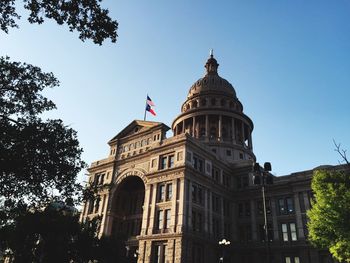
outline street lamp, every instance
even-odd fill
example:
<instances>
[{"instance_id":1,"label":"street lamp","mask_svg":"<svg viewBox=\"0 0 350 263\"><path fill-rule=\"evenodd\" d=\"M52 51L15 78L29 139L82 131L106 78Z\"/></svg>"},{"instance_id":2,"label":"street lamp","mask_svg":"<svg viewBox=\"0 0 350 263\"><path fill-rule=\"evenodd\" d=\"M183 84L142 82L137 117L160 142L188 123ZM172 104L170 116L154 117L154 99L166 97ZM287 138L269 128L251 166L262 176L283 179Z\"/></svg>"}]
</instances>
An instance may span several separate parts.
<instances>
[{"instance_id":1,"label":"street lamp","mask_svg":"<svg viewBox=\"0 0 350 263\"><path fill-rule=\"evenodd\" d=\"M221 263L225 262L224 261L225 254L225 250L226 246L230 245L230 241L226 240L227 239L223 239L217 243L221 246L222 246L223 250L222 248L222 257L219 258L221 259L219 259Z\"/></svg>"},{"instance_id":2,"label":"street lamp","mask_svg":"<svg viewBox=\"0 0 350 263\"><path fill-rule=\"evenodd\" d=\"M267 255L268 263L271 263L270 250L269 238L268 231L267 212L266 209L265 186L268 185L273 184L273 176L269 173L272 169L271 168L271 163L267 162L264 163L264 168L263 168L258 164L260 163L255 163L253 167L254 169L253 184L256 185L261 185L262 193L263 205L264 221L265 239L266 243Z\"/></svg>"}]
</instances>

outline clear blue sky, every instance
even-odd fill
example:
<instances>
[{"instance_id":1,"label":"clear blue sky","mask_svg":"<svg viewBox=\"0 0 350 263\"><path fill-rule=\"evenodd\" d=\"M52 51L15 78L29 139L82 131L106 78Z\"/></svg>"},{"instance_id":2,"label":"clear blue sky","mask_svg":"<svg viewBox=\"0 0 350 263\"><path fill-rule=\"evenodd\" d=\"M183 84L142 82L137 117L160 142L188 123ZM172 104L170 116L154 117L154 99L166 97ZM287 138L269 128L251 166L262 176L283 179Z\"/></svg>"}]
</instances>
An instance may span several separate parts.
<instances>
[{"instance_id":1,"label":"clear blue sky","mask_svg":"<svg viewBox=\"0 0 350 263\"><path fill-rule=\"evenodd\" d=\"M282 175L313 168L322 164L337 164L340 158L334 151L333 138L350 151L350 103L350 1L345 0L331 1L180 1L121 1L110 0L101 2L103 6L110 9L110 15L119 21L119 38L115 45L108 41L102 46L94 45L91 41L81 42L76 33L69 32L67 28L48 21L42 25L31 25L22 17L19 29L11 29L9 36L0 31L0 55L8 55L14 60L24 61L41 67L46 71L54 72L61 82L61 86L45 93L57 103L58 109L49 116L61 118L78 132L79 139L84 150L83 158L88 163L108 156L107 141L133 120L143 118L145 96L147 92L156 104L157 117L147 119L163 122L169 125L180 112L180 106L185 99L190 86L204 74L204 65L210 48L214 48L214 53L220 65L219 74L233 84L246 114L254 121L253 144L259 162L271 161L275 175Z\"/></svg>"}]
</instances>

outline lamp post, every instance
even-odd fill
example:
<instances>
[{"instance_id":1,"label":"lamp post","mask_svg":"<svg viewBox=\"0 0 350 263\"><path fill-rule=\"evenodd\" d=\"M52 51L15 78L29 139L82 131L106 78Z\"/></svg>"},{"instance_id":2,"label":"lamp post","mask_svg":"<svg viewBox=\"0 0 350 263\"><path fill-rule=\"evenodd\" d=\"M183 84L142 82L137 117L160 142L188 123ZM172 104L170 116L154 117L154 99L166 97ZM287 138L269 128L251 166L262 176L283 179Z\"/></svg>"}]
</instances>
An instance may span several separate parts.
<instances>
[{"instance_id":1,"label":"lamp post","mask_svg":"<svg viewBox=\"0 0 350 263\"><path fill-rule=\"evenodd\" d=\"M225 254L225 250L226 246L230 245L230 241L226 240L227 239L223 239L217 243L221 246L222 246L223 250L222 253L222 257L220 257L219 261L220 263L224 263Z\"/></svg>"},{"instance_id":2,"label":"lamp post","mask_svg":"<svg viewBox=\"0 0 350 263\"><path fill-rule=\"evenodd\" d=\"M264 163L264 168L263 168L257 163L254 164L254 172L253 181L254 185L261 185L263 203L264 223L265 240L266 244L267 256L267 263L271 263L270 246L270 244L268 230L267 214L266 207L265 186L268 185L273 184L273 176L269 173L271 170L271 163L267 162Z\"/></svg>"}]
</instances>

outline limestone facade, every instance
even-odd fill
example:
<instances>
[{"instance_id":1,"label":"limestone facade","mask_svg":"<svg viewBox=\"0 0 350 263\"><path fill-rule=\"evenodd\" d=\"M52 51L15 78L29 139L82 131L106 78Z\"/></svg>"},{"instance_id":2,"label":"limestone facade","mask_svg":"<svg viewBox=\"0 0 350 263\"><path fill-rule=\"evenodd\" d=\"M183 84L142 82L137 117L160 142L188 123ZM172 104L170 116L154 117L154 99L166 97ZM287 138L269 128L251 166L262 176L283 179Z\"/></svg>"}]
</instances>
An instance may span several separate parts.
<instances>
[{"instance_id":1,"label":"limestone facade","mask_svg":"<svg viewBox=\"0 0 350 263\"><path fill-rule=\"evenodd\" d=\"M100 235L113 235L123 240L126 247L126 256L133 262L143 263L218 262L223 257L224 262L266 262L266 241L262 231L263 222L261 188L252 184L252 165L257 160L253 152L252 133L254 126L250 118L243 113L243 107L230 83L218 75L218 63L212 55L205 64L206 72L205 76L194 83L189 92L186 100L181 107L181 113L172 123L173 137L166 138L169 127L163 123L135 120L109 141L110 153L107 158L92 163L88 170L90 185L95 185L99 190L96 197L86 202L81 215L81 220L88 220L97 216L102 216ZM329 262L329 255L323 251L313 250L307 242L306 211L310 206L311 191L310 186L312 171L305 171L285 176L275 177L274 184L267 188L267 205L271 254L274 262L293 263L316 263ZM224 248L217 243L224 238L231 241L231 245Z\"/></svg>"}]
</instances>

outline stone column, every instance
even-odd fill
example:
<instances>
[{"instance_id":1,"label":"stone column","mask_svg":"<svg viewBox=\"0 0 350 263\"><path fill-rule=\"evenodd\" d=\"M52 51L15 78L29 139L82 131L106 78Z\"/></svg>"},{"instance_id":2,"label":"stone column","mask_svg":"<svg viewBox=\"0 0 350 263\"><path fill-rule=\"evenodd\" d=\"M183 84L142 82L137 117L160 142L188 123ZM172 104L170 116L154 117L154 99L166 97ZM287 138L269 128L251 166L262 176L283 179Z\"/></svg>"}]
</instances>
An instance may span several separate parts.
<instances>
[{"instance_id":1,"label":"stone column","mask_svg":"<svg viewBox=\"0 0 350 263\"><path fill-rule=\"evenodd\" d=\"M210 237L213 233L212 224L213 223L212 221L213 217L212 202L212 193L208 188L208 194L209 210L209 222L208 229L209 229L208 233L210 233Z\"/></svg>"},{"instance_id":2,"label":"stone column","mask_svg":"<svg viewBox=\"0 0 350 263\"><path fill-rule=\"evenodd\" d=\"M294 192L293 196L294 198L295 215L296 219L297 235L298 235L297 238L300 239L305 239L303 228L303 224L301 215L301 211L300 206L298 192Z\"/></svg>"},{"instance_id":3,"label":"stone column","mask_svg":"<svg viewBox=\"0 0 350 263\"><path fill-rule=\"evenodd\" d=\"M187 183L187 190L188 196L186 196L186 201L185 201L187 205L188 209L186 212L188 212L186 219L186 225L189 229L193 230L192 227L192 194L192 182L188 180Z\"/></svg>"},{"instance_id":4,"label":"stone column","mask_svg":"<svg viewBox=\"0 0 350 263\"><path fill-rule=\"evenodd\" d=\"M241 123L241 127L242 141L243 145L245 140L244 127L245 125L242 119Z\"/></svg>"},{"instance_id":5,"label":"stone column","mask_svg":"<svg viewBox=\"0 0 350 263\"><path fill-rule=\"evenodd\" d=\"M248 142L248 146L251 151L253 149L252 142L252 137L251 132L253 131L249 130L248 131L248 137L249 135Z\"/></svg>"},{"instance_id":6,"label":"stone column","mask_svg":"<svg viewBox=\"0 0 350 263\"><path fill-rule=\"evenodd\" d=\"M204 212L204 232L209 233L209 212L208 197L208 193L209 189L205 188L207 189L203 189L204 191L204 209L205 207Z\"/></svg>"},{"instance_id":7,"label":"stone column","mask_svg":"<svg viewBox=\"0 0 350 263\"><path fill-rule=\"evenodd\" d=\"M182 133L186 132L185 131L185 120L183 120L182 123Z\"/></svg>"},{"instance_id":8,"label":"stone column","mask_svg":"<svg viewBox=\"0 0 350 263\"><path fill-rule=\"evenodd\" d=\"M146 235L147 233L147 227L149 220L149 216L151 193L151 184L150 186L149 184L145 186L145 197L143 207L142 228L141 226L141 235Z\"/></svg>"},{"instance_id":9,"label":"stone column","mask_svg":"<svg viewBox=\"0 0 350 263\"><path fill-rule=\"evenodd\" d=\"M184 221L187 215L186 212L186 206L184 206L185 202L186 195L185 194L185 179L183 178L180 179L179 200L179 206L177 214L178 220L177 229L177 233L182 233L183 231Z\"/></svg>"},{"instance_id":10,"label":"stone column","mask_svg":"<svg viewBox=\"0 0 350 263\"><path fill-rule=\"evenodd\" d=\"M112 233L113 218L112 211L112 196L110 192L106 201L106 206L104 222L105 226L106 227L100 229L104 229L104 235L106 236L110 236Z\"/></svg>"},{"instance_id":11,"label":"stone column","mask_svg":"<svg viewBox=\"0 0 350 263\"><path fill-rule=\"evenodd\" d=\"M176 220L177 214L176 216L177 198L177 192L178 194L177 187L177 179L173 179L172 182L172 192L171 209L171 214L170 227L173 233L177 232L176 231L176 224L177 218Z\"/></svg>"},{"instance_id":12,"label":"stone column","mask_svg":"<svg viewBox=\"0 0 350 263\"><path fill-rule=\"evenodd\" d=\"M232 136L232 140L234 143L236 139L235 128L235 119L233 118L231 118L231 124Z\"/></svg>"},{"instance_id":13,"label":"stone column","mask_svg":"<svg viewBox=\"0 0 350 263\"><path fill-rule=\"evenodd\" d=\"M156 212L155 210L156 204L157 186L157 184L153 184L151 187L151 194L152 198L150 206L151 206L150 212L151 210L149 217L148 215L149 221L149 226L148 224L147 234L151 234L153 233L154 223L155 216Z\"/></svg>"},{"instance_id":14,"label":"stone column","mask_svg":"<svg viewBox=\"0 0 350 263\"><path fill-rule=\"evenodd\" d=\"M99 215L103 216L102 217L100 231L99 236L101 237L103 235L107 217L108 198L108 194L103 194L105 195L101 195L101 203L99 211Z\"/></svg>"},{"instance_id":15,"label":"stone column","mask_svg":"<svg viewBox=\"0 0 350 263\"><path fill-rule=\"evenodd\" d=\"M196 118L197 117L193 116L192 121L193 122L192 125L192 137L196 138L197 137L196 134L196 124L195 126L196 122Z\"/></svg>"},{"instance_id":16,"label":"stone column","mask_svg":"<svg viewBox=\"0 0 350 263\"><path fill-rule=\"evenodd\" d=\"M205 115L205 140L208 141L209 139L209 116L207 115Z\"/></svg>"},{"instance_id":17,"label":"stone column","mask_svg":"<svg viewBox=\"0 0 350 263\"><path fill-rule=\"evenodd\" d=\"M218 140L221 141L222 137L222 115L219 115L218 130Z\"/></svg>"}]
</instances>

